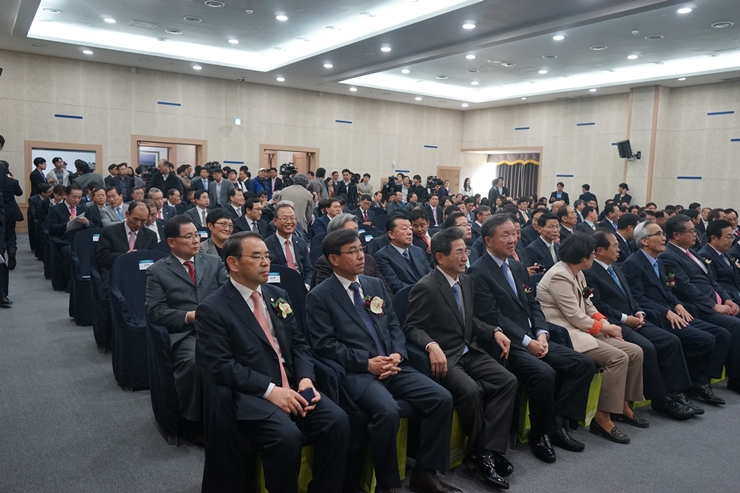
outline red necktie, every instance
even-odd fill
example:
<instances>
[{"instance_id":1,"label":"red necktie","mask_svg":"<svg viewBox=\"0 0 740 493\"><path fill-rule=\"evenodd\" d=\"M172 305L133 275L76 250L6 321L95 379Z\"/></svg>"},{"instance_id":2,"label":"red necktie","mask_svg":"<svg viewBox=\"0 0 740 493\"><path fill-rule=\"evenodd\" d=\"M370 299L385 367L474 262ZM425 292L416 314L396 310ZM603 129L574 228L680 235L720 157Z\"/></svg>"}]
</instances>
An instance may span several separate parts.
<instances>
[{"instance_id":1,"label":"red necktie","mask_svg":"<svg viewBox=\"0 0 740 493\"><path fill-rule=\"evenodd\" d=\"M429 247L431 247L431 245L429 237L425 234L424 239L424 240L428 246Z\"/></svg>"},{"instance_id":2,"label":"red necktie","mask_svg":"<svg viewBox=\"0 0 740 493\"><path fill-rule=\"evenodd\" d=\"M363 211L364 219L365 223L366 222L370 221L368 220L368 216L367 211Z\"/></svg>"},{"instance_id":3,"label":"red necktie","mask_svg":"<svg viewBox=\"0 0 740 493\"><path fill-rule=\"evenodd\" d=\"M197 285L196 280L196 275L193 262L189 260L184 262L184 266L188 269L188 273L194 285Z\"/></svg>"},{"instance_id":4,"label":"red necktie","mask_svg":"<svg viewBox=\"0 0 740 493\"><path fill-rule=\"evenodd\" d=\"M285 253L287 265L290 268L297 271L298 270L293 258L293 256L290 247L290 242L286 238L285 243Z\"/></svg>"},{"instance_id":5,"label":"red necktie","mask_svg":"<svg viewBox=\"0 0 740 493\"><path fill-rule=\"evenodd\" d=\"M270 343L273 349L278 356L278 360L280 368L283 388L290 388L286 373L279 352L263 311L259 292L255 291L250 295L254 303L254 310L253 312L256 319L264 332L267 339Z\"/></svg>"},{"instance_id":6,"label":"red necktie","mask_svg":"<svg viewBox=\"0 0 740 493\"><path fill-rule=\"evenodd\" d=\"M76 217L76 211L74 207L72 206L69 207L70 211L70 217Z\"/></svg>"},{"instance_id":7,"label":"red necktie","mask_svg":"<svg viewBox=\"0 0 740 493\"><path fill-rule=\"evenodd\" d=\"M159 210L158 211L158 217L159 219L163 219L163 217L161 209Z\"/></svg>"}]
</instances>

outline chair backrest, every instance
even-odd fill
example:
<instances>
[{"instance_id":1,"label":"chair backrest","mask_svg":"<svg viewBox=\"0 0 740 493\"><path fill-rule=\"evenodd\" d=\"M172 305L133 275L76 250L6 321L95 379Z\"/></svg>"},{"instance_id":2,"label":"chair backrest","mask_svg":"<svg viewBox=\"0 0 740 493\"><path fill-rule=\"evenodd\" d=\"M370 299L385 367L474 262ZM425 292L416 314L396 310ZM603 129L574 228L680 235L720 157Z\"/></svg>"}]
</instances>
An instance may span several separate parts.
<instances>
[{"instance_id":1,"label":"chair backrest","mask_svg":"<svg viewBox=\"0 0 740 493\"><path fill-rule=\"evenodd\" d=\"M320 247L322 243L324 238L326 237L326 233L320 233L316 235L311 239L310 246L311 250L315 249L316 247Z\"/></svg>"},{"instance_id":2,"label":"chair backrest","mask_svg":"<svg viewBox=\"0 0 740 493\"><path fill-rule=\"evenodd\" d=\"M268 283L276 285L285 290L290 298L290 300L299 321L302 325L301 329L305 328L306 320L306 299L307 291L301 275L296 271L286 266L282 266L273 264L270 268L270 279Z\"/></svg>"},{"instance_id":3,"label":"chair backrest","mask_svg":"<svg viewBox=\"0 0 740 493\"><path fill-rule=\"evenodd\" d=\"M171 250L169 244L168 244L166 239L162 239L157 245L156 244L155 251L163 253L168 256L171 252Z\"/></svg>"},{"instance_id":4,"label":"chair backrest","mask_svg":"<svg viewBox=\"0 0 740 493\"><path fill-rule=\"evenodd\" d=\"M383 213L384 214L376 215L376 216L374 221L376 229L381 232L385 232L386 230L386 223L388 218L387 214Z\"/></svg>"},{"instance_id":5,"label":"chair backrest","mask_svg":"<svg viewBox=\"0 0 740 493\"><path fill-rule=\"evenodd\" d=\"M413 286L407 286L398 292L394 294L392 300L393 308L395 312L400 325L403 326L406 316L408 306L409 294Z\"/></svg>"},{"instance_id":6,"label":"chair backrest","mask_svg":"<svg viewBox=\"0 0 740 493\"><path fill-rule=\"evenodd\" d=\"M144 321L146 316L145 302L146 298L146 269L152 264L161 258L166 257L165 253L149 250L151 251L137 251L124 254L117 258L113 263L110 273L110 286L112 294L125 300L125 305L128 312L135 319Z\"/></svg>"},{"instance_id":7,"label":"chair backrest","mask_svg":"<svg viewBox=\"0 0 740 493\"><path fill-rule=\"evenodd\" d=\"M386 234L385 234L372 238L366 245L366 253L374 256L375 253L389 243L389 239Z\"/></svg>"},{"instance_id":8,"label":"chair backrest","mask_svg":"<svg viewBox=\"0 0 740 493\"><path fill-rule=\"evenodd\" d=\"M100 235L101 229L94 228L84 230L75 235L72 242L72 258L74 265L74 274L80 278L85 279L90 277L91 252L95 247Z\"/></svg>"},{"instance_id":9,"label":"chair backrest","mask_svg":"<svg viewBox=\"0 0 740 493\"><path fill-rule=\"evenodd\" d=\"M319 245L320 246L313 247L311 248L310 255L310 260L313 267L315 267L318 259L320 257L323 255L322 247Z\"/></svg>"}]
</instances>

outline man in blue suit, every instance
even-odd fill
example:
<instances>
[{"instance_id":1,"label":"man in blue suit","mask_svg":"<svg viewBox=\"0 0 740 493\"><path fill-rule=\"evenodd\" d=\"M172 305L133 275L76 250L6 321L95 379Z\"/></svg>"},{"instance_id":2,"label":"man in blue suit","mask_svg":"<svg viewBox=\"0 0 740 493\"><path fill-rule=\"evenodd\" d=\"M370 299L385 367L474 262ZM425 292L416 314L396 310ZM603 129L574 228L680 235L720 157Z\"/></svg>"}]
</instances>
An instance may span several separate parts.
<instances>
[{"instance_id":1,"label":"man in blue suit","mask_svg":"<svg viewBox=\"0 0 740 493\"><path fill-rule=\"evenodd\" d=\"M287 266L299 272L307 285L311 283L313 271L306 242L295 233L297 221L293 206L287 203L279 203L275 209L275 216L273 220L277 230L275 234L268 236L265 240L271 256L271 260L274 264Z\"/></svg>"},{"instance_id":2,"label":"man in blue suit","mask_svg":"<svg viewBox=\"0 0 740 493\"><path fill-rule=\"evenodd\" d=\"M537 220L540 231L539 237L526 246L526 249L530 262L549 269L559 261L559 247L558 242L560 238L560 223L556 215L552 213L543 213Z\"/></svg>"},{"instance_id":3,"label":"man in blue suit","mask_svg":"<svg viewBox=\"0 0 740 493\"><path fill-rule=\"evenodd\" d=\"M387 233L390 243L376 252L374 256L381 273L395 294L405 287L414 284L432 270L427 260L425 251L421 248L413 245L413 232L410 221L402 216L393 216L387 220Z\"/></svg>"},{"instance_id":4,"label":"man in blue suit","mask_svg":"<svg viewBox=\"0 0 740 493\"><path fill-rule=\"evenodd\" d=\"M325 213L314 221L312 228L312 236L316 236L320 234L325 234L327 231L328 224L331 219L342 213L342 208L341 201L337 198L331 198L323 200L319 207L324 209Z\"/></svg>"},{"instance_id":5,"label":"man in blue suit","mask_svg":"<svg viewBox=\"0 0 740 493\"><path fill-rule=\"evenodd\" d=\"M308 333L312 348L317 356L336 362L347 370L343 385L350 400L371 416L367 430L377 478L376 491L386 493L401 486L397 462L396 440L400 419L397 399L404 399L421 417L420 442L410 485L412 491L435 493L460 491L441 482L436 473L449 468L449 438L452 410L452 396L447 390L402 362L408 359L403 335L388 295L380 280L362 275L365 259L357 231L342 228L327 235L322 244L322 250L335 273L307 294Z\"/></svg>"}]
</instances>

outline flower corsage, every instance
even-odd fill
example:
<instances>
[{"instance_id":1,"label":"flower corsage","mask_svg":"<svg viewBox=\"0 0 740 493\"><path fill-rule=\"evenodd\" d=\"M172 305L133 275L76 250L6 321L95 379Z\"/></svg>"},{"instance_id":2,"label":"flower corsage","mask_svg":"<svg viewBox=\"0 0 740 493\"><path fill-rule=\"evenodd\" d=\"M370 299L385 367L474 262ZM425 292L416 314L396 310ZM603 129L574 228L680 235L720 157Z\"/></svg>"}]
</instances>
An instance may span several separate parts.
<instances>
[{"instance_id":1,"label":"flower corsage","mask_svg":"<svg viewBox=\"0 0 740 493\"><path fill-rule=\"evenodd\" d=\"M363 301L365 307L369 312L377 316L382 316L384 313L383 308L385 307L385 303L383 299L377 296L372 297L370 296L364 296Z\"/></svg>"},{"instance_id":2,"label":"flower corsage","mask_svg":"<svg viewBox=\"0 0 740 493\"><path fill-rule=\"evenodd\" d=\"M666 286L672 289L675 288L676 284L675 274L671 273L668 273L666 277Z\"/></svg>"},{"instance_id":3,"label":"flower corsage","mask_svg":"<svg viewBox=\"0 0 740 493\"><path fill-rule=\"evenodd\" d=\"M591 299L593 295L594 291L594 288L588 286L584 286L582 290L582 295L585 300Z\"/></svg>"},{"instance_id":4,"label":"flower corsage","mask_svg":"<svg viewBox=\"0 0 740 493\"><path fill-rule=\"evenodd\" d=\"M276 310L279 317L284 319L288 316L293 313L293 311L290 305L286 300L282 298L278 298L278 299L274 301L272 299L272 305Z\"/></svg>"}]
</instances>

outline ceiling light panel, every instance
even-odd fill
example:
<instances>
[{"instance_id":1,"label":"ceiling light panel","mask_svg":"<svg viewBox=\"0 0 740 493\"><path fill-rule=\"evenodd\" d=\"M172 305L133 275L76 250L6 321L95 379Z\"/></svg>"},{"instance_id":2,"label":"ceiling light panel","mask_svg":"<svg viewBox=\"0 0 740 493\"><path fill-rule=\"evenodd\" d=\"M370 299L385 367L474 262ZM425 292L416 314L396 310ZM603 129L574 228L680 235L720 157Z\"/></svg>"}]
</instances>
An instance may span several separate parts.
<instances>
[{"instance_id":1,"label":"ceiling light panel","mask_svg":"<svg viewBox=\"0 0 740 493\"><path fill-rule=\"evenodd\" d=\"M315 2L309 15L254 8L252 15L246 14L239 2L219 2L226 5L221 8L205 8L195 9L192 2L174 2L168 14L177 19L194 18L196 13L205 20L202 25L212 32L187 33L166 43L152 43L152 35L136 29L123 28L120 22L114 30L101 28L100 13L88 12L85 2L70 2L69 11L51 16L42 9L53 8L56 0L41 0L28 34L29 38L102 48L132 53L266 72L309 58L352 43L388 32L481 2L483 0L428 0L413 2L394 0L360 0L353 2L351 8L339 8L332 2ZM260 27L260 33L250 36L249 44L245 41L237 48L223 42L223 31L239 32L247 22ZM135 11L131 5L126 13L147 20L160 20L160 16L150 2L140 2ZM85 21L86 25L58 22L68 14L73 18ZM54 29L49 29L49 24L41 21L51 17L55 20ZM287 15L290 20L282 22L275 21L276 15ZM274 46L285 48L284 53L273 50ZM328 30L326 26L336 26L337 30ZM308 43L297 38L311 39ZM270 25L275 29L261 28Z\"/></svg>"}]
</instances>

